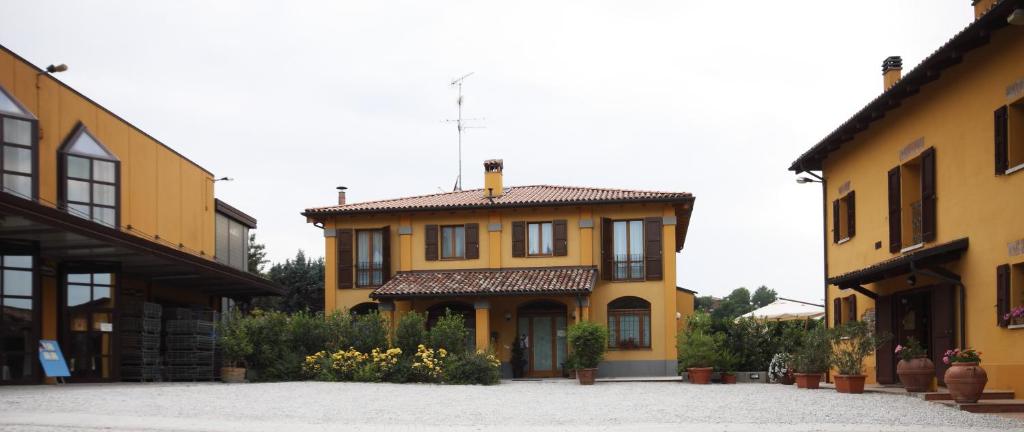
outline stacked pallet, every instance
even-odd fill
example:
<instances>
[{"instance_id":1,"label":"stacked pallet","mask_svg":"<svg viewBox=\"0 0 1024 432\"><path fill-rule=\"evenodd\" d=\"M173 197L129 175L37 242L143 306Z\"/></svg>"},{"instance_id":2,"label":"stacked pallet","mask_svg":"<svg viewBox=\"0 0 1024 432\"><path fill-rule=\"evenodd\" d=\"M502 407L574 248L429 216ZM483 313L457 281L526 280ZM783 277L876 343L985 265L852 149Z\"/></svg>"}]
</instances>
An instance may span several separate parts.
<instances>
[{"instance_id":1,"label":"stacked pallet","mask_svg":"<svg viewBox=\"0 0 1024 432\"><path fill-rule=\"evenodd\" d=\"M121 376L124 381L158 381L162 378L160 349L161 341L161 322L162 308L159 304L144 302L139 298L125 297L123 300L122 315L119 320L121 349Z\"/></svg>"},{"instance_id":2,"label":"stacked pallet","mask_svg":"<svg viewBox=\"0 0 1024 432\"><path fill-rule=\"evenodd\" d=\"M180 308L174 308L166 323L165 347L166 345L165 360L166 364L165 372L168 379L174 381L211 381L215 378L214 373L214 354L216 345L215 326L216 313Z\"/></svg>"}]
</instances>

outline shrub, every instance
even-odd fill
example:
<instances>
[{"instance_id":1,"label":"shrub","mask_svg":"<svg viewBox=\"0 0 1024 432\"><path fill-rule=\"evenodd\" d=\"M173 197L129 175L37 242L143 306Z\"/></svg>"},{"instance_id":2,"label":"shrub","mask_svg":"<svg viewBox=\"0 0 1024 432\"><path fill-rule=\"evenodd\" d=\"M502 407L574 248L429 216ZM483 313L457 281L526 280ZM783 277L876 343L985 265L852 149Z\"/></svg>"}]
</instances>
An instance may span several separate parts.
<instances>
[{"instance_id":1,"label":"shrub","mask_svg":"<svg viewBox=\"0 0 1024 432\"><path fill-rule=\"evenodd\" d=\"M733 357L734 365L733 367L747 371L758 371L765 370L770 362L772 354L776 352L774 346L777 341L772 338L773 334L768 323L761 320L742 318L727 326L721 341L722 349L730 353Z\"/></svg>"},{"instance_id":2,"label":"shrub","mask_svg":"<svg viewBox=\"0 0 1024 432\"><path fill-rule=\"evenodd\" d=\"M575 355L574 358L578 367L582 369L588 369L597 368L599 363L603 360L607 346L608 332L606 328L597 324L587 321L583 321L569 327L568 332L568 343Z\"/></svg>"},{"instance_id":3,"label":"shrub","mask_svg":"<svg viewBox=\"0 0 1024 432\"><path fill-rule=\"evenodd\" d=\"M500 362L493 353L479 351L474 353L469 353L453 356L444 368L444 382L452 384L469 384L492 385L500 382Z\"/></svg>"},{"instance_id":4,"label":"shrub","mask_svg":"<svg viewBox=\"0 0 1024 432\"><path fill-rule=\"evenodd\" d=\"M871 332L866 323L859 321L850 321L840 326L833 332L832 355L832 362L840 375L862 375L864 358L873 353L890 338L884 334L876 335Z\"/></svg>"},{"instance_id":5,"label":"shrub","mask_svg":"<svg viewBox=\"0 0 1024 432\"><path fill-rule=\"evenodd\" d=\"M336 352L340 350L348 349L351 345L347 339L350 335L353 315L339 311L335 311L324 317L325 333L325 349L329 352Z\"/></svg>"},{"instance_id":6,"label":"shrub","mask_svg":"<svg viewBox=\"0 0 1024 432\"><path fill-rule=\"evenodd\" d=\"M410 356L418 352L419 347L426 343L427 339L427 334L425 326L425 315L413 311L406 313L399 319L395 333L395 341L394 345L399 348L408 356Z\"/></svg>"},{"instance_id":7,"label":"shrub","mask_svg":"<svg viewBox=\"0 0 1024 432\"><path fill-rule=\"evenodd\" d=\"M313 353L300 353L293 349L290 332L289 315L281 312L272 312L254 311L251 315L244 318L248 336L253 343L253 351L245 362L257 373L252 374L255 381L277 381L302 379L304 375L302 368L304 357Z\"/></svg>"},{"instance_id":8,"label":"shrub","mask_svg":"<svg viewBox=\"0 0 1024 432\"><path fill-rule=\"evenodd\" d=\"M798 349L793 358L794 368L797 373L825 373L830 367L832 363L830 330L819 327L806 332L802 340L802 346Z\"/></svg>"},{"instance_id":9,"label":"shrub","mask_svg":"<svg viewBox=\"0 0 1024 432\"><path fill-rule=\"evenodd\" d=\"M678 367L680 372L684 371L689 368L703 367L713 367L718 360L719 338L701 331L695 331L693 332L685 331L680 333L677 338L678 358Z\"/></svg>"},{"instance_id":10,"label":"shrub","mask_svg":"<svg viewBox=\"0 0 1024 432\"><path fill-rule=\"evenodd\" d=\"M222 352L224 365L228 367L245 367L248 357L252 355L254 349L252 341L249 335L248 327L248 323L240 313L236 310L231 310L218 324L218 336L219 342Z\"/></svg>"},{"instance_id":11,"label":"shrub","mask_svg":"<svg viewBox=\"0 0 1024 432\"><path fill-rule=\"evenodd\" d=\"M773 358L769 366L768 371L769 379L773 382L782 382L792 374L792 356L788 353L778 353Z\"/></svg>"},{"instance_id":12,"label":"shrub","mask_svg":"<svg viewBox=\"0 0 1024 432\"><path fill-rule=\"evenodd\" d=\"M721 347L716 354L716 360L714 366L715 370L724 373L735 373L741 365L741 358L727 348Z\"/></svg>"},{"instance_id":13,"label":"shrub","mask_svg":"<svg viewBox=\"0 0 1024 432\"><path fill-rule=\"evenodd\" d=\"M429 330L429 343L432 348L438 349L442 348L455 355L461 354L468 351L467 344L469 334L465 327L465 323L464 319L461 315L453 313L449 310L446 310L445 314L439 318L433 327Z\"/></svg>"},{"instance_id":14,"label":"shrub","mask_svg":"<svg viewBox=\"0 0 1024 432\"><path fill-rule=\"evenodd\" d=\"M364 353L369 353L376 349L384 350L388 348L388 323L384 316L376 312L372 312L364 315L356 315L351 318L351 324L348 326L342 339L348 343L349 347L354 348L358 351Z\"/></svg>"},{"instance_id":15,"label":"shrub","mask_svg":"<svg viewBox=\"0 0 1024 432\"><path fill-rule=\"evenodd\" d=\"M412 379L421 382L439 382L443 379L444 371L444 367L448 354L444 348L436 350L432 349L420 344L413 356L413 360L411 364L411 371Z\"/></svg>"}]
</instances>

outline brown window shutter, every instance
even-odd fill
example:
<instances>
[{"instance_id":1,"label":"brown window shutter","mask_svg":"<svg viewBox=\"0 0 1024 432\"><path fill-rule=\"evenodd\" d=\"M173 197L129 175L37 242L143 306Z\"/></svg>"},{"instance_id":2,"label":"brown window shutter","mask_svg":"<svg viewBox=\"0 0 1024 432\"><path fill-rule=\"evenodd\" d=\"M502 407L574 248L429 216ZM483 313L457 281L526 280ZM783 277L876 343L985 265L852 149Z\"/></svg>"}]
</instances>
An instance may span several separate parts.
<instances>
[{"instance_id":1,"label":"brown window shutter","mask_svg":"<svg viewBox=\"0 0 1024 432\"><path fill-rule=\"evenodd\" d=\"M936 240L936 218L937 214L936 201L936 173L935 150L933 146L923 152L921 158L922 204L922 227L923 241L930 242Z\"/></svg>"},{"instance_id":2,"label":"brown window shutter","mask_svg":"<svg viewBox=\"0 0 1024 432\"><path fill-rule=\"evenodd\" d=\"M833 242L837 243L841 240L840 235L840 200L833 200L832 212Z\"/></svg>"},{"instance_id":3,"label":"brown window shutter","mask_svg":"<svg viewBox=\"0 0 1024 432\"><path fill-rule=\"evenodd\" d=\"M553 256L567 256L568 252L568 241L567 237L568 233L566 220L555 220L552 222L553 242Z\"/></svg>"},{"instance_id":4,"label":"brown window shutter","mask_svg":"<svg viewBox=\"0 0 1024 432\"><path fill-rule=\"evenodd\" d=\"M522 221L514 221L512 224L512 257L525 257L526 253L526 224Z\"/></svg>"},{"instance_id":5,"label":"brown window shutter","mask_svg":"<svg viewBox=\"0 0 1024 432\"><path fill-rule=\"evenodd\" d=\"M899 252L902 248L901 241L901 202L900 167L898 166L888 171L888 201L889 235L889 246L890 252L895 253Z\"/></svg>"},{"instance_id":6,"label":"brown window shutter","mask_svg":"<svg viewBox=\"0 0 1024 432\"><path fill-rule=\"evenodd\" d=\"M601 221L601 271L602 279L607 280L614 280L614 260L613 227L612 220L607 218L602 218Z\"/></svg>"},{"instance_id":7,"label":"brown window shutter","mask_svg":"<svg viewBox=\"0 0 1024 432\"><path fill-rule=\"evenodd\" d=\"M891 384L896 381L895 366L896 364L894 350L895 344L905 343L905 341L898 341L890 339L881 345L875 352L876 358L876 380L882 384ZM876 334L891 334L894 332L893 323L893 296L879 296L875 301L876 315L875 328Z\"/></svg>"},{"instance_id":8,"label":"brown window shutter","mask_svg":"<svg viewBox=\"0 0 1024 432\"><path fill-rule=\"evenodd\" d=\"M479 259L479 224L475 223L465 224L465 259Z\"/></svg>"},{"instance_id":9,"label":"brown window shutter","mask_svg":"<svg viewBox=\"0 0 1024 432\"><path fill-rule=\"evenodd\" d=\"M662 235L662 217L650 217L645 219L644 227L645 237L645 280L662 280L663 276L663 258Z\"/></svg>"},{"instance_id":10,"label":"brown window shutter","mask_svg":"<svg viewBox=\"0 0 1024 432\"><path fill-rule=\"evenodd\" d=\"M842 299L837 297L838 298L833 299L833 327L839 327L842 323Z\"/></svg>"},{"instance_id":11,"label":"brown window shutter","mask_svg":"<svg viewBox=\"0 0 1024 432\"><path fill-rule=\"evenodd\" d=\"M1004 319L1005 315L1010 312L1011 278L1010 266L1006 264L997 267L997 283L996 304L997 326L1004 327L1008 326L1008 321Z\"/></svg>"},{"instance_id":12,"label":"brown window shutter","mask_svg":"<svg viewBox=\"0 0 1024 432\"><path fill-rule=\"evenodd\" d=\"M353 288L353 273L354 269L353 260L353 233L352 229L336 229L337 255L337 288Z\"/></svg>"},{"instance_id":13,"label":"brown window shutter","mask_svg":"<svg viewBox=\"0 0 1024 432\"><path fill-rule=\"evenodd\" d=\"M849 320L853 321L858 319L857 304L857 297L855 294L848 296L848 312Z\"/></svg>"},{"instance_id":14,"label":"brown window shutter","mask_svg":"<svg viewBox=\"0 0 1024 432\"><path fill-rule=\"evenodd\" d=\"M849 238L854 237L855 233L855 191L851 191L847 196L847 234Z\"/></svg>"},{"instance_id":15,"label":"brown window shutter","mask_svg":"<svg viewBox=\"0 0 1024 432\"><path fill-rule=\"evenodd\" d=\"M1008 142L1008 106L1002 106L994 112L994 134L995 156L995 175L1004 175L1009 167Z\"/></svg>"},{"instance_id":16,"label":"brown window shutter","mask_svg":"<svg viewBox=\"0 0 1024 432\"><path fill-rule=\"evenodd\" d=\"M438 248L438 225L431 224L425 226L425 259L428 261L433 261L438 260L439 253Z\"/></svg>"},{"instance_id":17,"label":"brown window shutter","mask_svg":"<svg viewBox=\"0 0 1024 432\"><path fill-rule=\"evenodd\" d=\"M391 271L391 262L390 239L390 226L386 226L380 229L381 233L382 243L382 283L386 283L390 279Z\"/></svg>"}]
</instances>

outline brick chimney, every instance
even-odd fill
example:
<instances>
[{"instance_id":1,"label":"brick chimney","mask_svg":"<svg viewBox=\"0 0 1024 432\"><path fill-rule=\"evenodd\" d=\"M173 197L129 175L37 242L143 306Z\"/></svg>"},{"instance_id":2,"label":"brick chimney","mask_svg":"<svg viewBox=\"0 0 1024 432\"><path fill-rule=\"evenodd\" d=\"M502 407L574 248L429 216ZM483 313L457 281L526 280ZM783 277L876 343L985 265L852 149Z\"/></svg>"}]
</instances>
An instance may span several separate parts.
<instances>
[{"instance_id":1,"label":"brick chimney","mask_svg":"<svg viewBox=\"0 0 1024 432\"><path fill-rule=\"evenodd\" d=\"M972 0L975 12L975 18L978 19L991 9L999 0Z\"/></svg>"},{"instance_id":2,"label":"brick chimney","mask_svg":"<svg viewBox=\"0 0 1024 432\"><path fill-rule=\"evenodd\" d=\"M890 56L884 60L882 65L883 79L883 91L887 91L896 83L901 79L902 59L900 56Z\"/></svg>"},{"instance_id":3,"label":"brick chimney","mask_svg":"<svg viewBox=\"0 0 1024 432\"><path fill-rule=\"evenodd\" d=\"M340 186L336 188L338 191L338 204L339 206L347 204L346 203L346 193L347 187L343 186Z\"/></svg>"},{"instance_id":4,"label":"brick chimney","mask_svg":"<svg viewBox=\"0 0 1024 432\"><path fill-rule=\"evenodd\" d=\"M491 159L484 161L485 174L483 194L485 198L499 197L503 195L503 159Z\"/></svg>"}]
</instances>

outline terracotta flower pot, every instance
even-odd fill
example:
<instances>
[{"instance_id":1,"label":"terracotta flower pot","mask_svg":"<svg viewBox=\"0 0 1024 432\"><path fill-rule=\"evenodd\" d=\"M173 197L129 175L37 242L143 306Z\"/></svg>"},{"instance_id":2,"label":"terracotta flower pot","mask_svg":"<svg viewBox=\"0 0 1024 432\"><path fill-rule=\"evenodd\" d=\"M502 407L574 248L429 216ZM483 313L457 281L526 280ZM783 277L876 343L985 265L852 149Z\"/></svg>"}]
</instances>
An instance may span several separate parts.
<instances>
[{"instance_id":1,"label":"terracotta flower pot","mask_svg":"<svg viewBox=\"0 0 1024 432\"><path fill-rule=\"evenodd\" d=\"M576 369L572 369L568 371L568 375L569 379L577 379L577 373Z\"/></svg>"},{"instance_id":2,"label":"terracotta flower pot","mask_svg":"<svg viewBox=\"0 0 1024 432\"><path fill-rule=\"evenodd\" d=\"M737 377L735 374L729 373L722 373L721 376L721 383L724 384L736 384L737 382Z\"/></svg>"},{"instance_id":3,"label":"terracotta flower pot","mask_svg":"<svg viewBox=\"0 0 1024 432\"><path fill-rule=\"evenodd\" d=\"M690 382L694 384L710 384L711 380L711 376L713 368L709 367L704 368L688 368L687 370Z\"/></svg>"},{"instance_id":4,"label":"terracotta flower pot","mask_svg":"<svg viewBox=\"0 0 1024 432\"><path fill-rule=\"evenodd\" d=\"M794 384L795 380L792 374L788 373L778 378L778 383L784 385L790 385Z\"/></svg>"},{"instance_id":5,"label":"terracotta flower pot","mask_svg":"<svg viewBox=\"0 0 1024 432\"><path fill-rule=\"evenodd\" d=\"M904 386L907 392L925 392L930 390L932 381L935 376L935 367L932 361L924 357L908 360L900 360L897 366L897 374L901 382Z\"/></svg>"},{"instance_id":6,"label":"terracotta flower pot","mask_svg":"<svg viewBox=\"0 0 1024 432\"><path fill-rule=\"evenodd\" d=\"M245 383L246 370L245 368L233 367L222 367L220 371L220 377L222 382L227 383Z\"/></svg>"},{"instance_id":7,"label":"terracotta flower pot","mask_svg":"<svg viewBox=\"0 0 1024 432\"><path fill-rule=\"evenodd\" d=\"M950 393L957 403L974 403L979 400L987 383L987 374L984 369L979 366L977 362L954 362L944 375L944 380Z\"/></svg>"},{"instance_id":8,"label":"terracotta flower pot","mask_svg":"<svg viewBox=\"0 0 1024 432\"><path fill-rule=\"evenodd\" d=\"M577 370L577 375L579 384L584 385L594 385L595 381L597 370L596 368L581 368Z\"/></svg>"},{"instance_id":9,"label":"terracotta flower pot","mask_svg":"<svg viewBox=\"0 0 1024 432\"><path fill-rule=\"evenodd\" d=\"M819 385L821 380L822 374L820 373L794 373L794 377L798 388L809 389L817 389L821 387Z\"/></svg>"},{"instance_id":10,"label":"terracotta flower pot","mask_svg":"<svg viewBox=\"0 0 1024 432\"><path fill-rule=\"evenodd\" d=\"M840 393L860 394L864 392L864 388L866 377L865 375L835 375L835 388Z\"/></svg>"}]
</instances>

